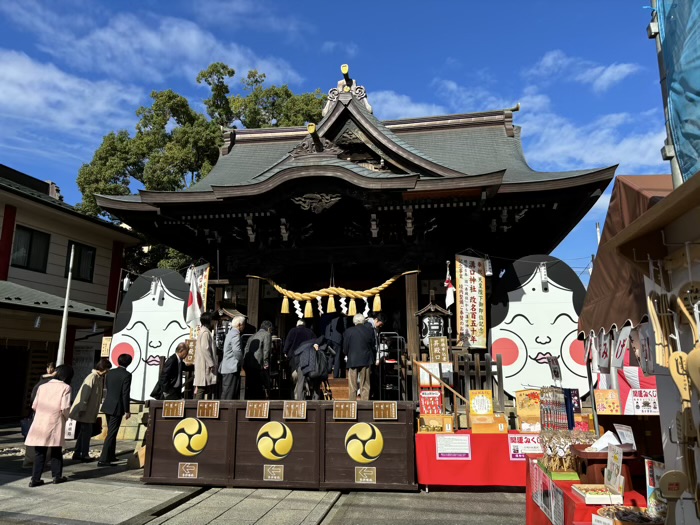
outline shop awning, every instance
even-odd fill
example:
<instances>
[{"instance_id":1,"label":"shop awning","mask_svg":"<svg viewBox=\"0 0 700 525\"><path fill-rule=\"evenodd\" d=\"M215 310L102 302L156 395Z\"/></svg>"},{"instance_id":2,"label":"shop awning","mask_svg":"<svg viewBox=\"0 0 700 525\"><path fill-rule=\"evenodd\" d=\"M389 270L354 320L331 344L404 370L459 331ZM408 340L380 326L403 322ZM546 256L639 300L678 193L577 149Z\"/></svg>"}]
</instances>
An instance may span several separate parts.
<instances>
[{"instance_id":1,"label":"shop awning","mask_svg":"<svg viewBox=\"0 0 700 525\"><path fill-rule=\"evenodd\" d=\"M641 267L635 265L617 251L611 241L625 234L649 213L645 213L673 191L671 175L650 175L648 176L618 176L614 185L598 252L595 261L583 309L579 318L579 330L587 334L591 331L610 330L614 324L619 328L629 321L634 326L638 324L646 314L644 275ZM654 212L666 203L664 201L654 208Z\"/></svg>"}]
</instances>

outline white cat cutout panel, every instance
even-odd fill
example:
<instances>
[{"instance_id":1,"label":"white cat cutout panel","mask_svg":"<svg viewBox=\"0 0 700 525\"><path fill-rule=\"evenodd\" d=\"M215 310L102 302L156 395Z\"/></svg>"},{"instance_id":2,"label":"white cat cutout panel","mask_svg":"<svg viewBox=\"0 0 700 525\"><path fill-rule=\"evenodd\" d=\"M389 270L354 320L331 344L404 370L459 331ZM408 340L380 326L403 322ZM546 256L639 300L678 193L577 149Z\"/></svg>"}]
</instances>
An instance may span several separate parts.
<instances>
[{"instance_id":1,"label":"white cat cutout panel","mask_svg":"<svg viewBox=\"0 0 700 525\"><path fill-rule=\"evenodd\" d=\"M189 288L181 275L171 270L154 269L147 272L141 276L133 283L125 296L116 318L110 356L113 366L117 367L117 360L120 355L126 353L131 355L133 359L127 370L132 373L131 400L144 401L150 398L150 394L158 381L160 357L166 358L174 353L176 346L181 342L185 342L190 333L185 321L187 303Z\"/></svg>"},{"instance_id":2,"label":"white cat cutout panel","mask_svg":"<svg viewBox=\"0 0 700 525\"><path fill-rule=\"evenodd\" d=\"M527 388L539 388L553 385L547 360L548 356L559 357L562 374L562 387L579 389L580 396L589 392L585 360L585 350L583 342L578 340L578 317L584 302L586 290L575 272L561 260L545 255L535 255L520 259L506 268L501 279L495 278L491 314L492 329L490 333L492 357L501 354L503 364L504 390L513 397L516 391ZM546 264L546 278L540 268L540 261Z\"/></svg>"}]
</instances>

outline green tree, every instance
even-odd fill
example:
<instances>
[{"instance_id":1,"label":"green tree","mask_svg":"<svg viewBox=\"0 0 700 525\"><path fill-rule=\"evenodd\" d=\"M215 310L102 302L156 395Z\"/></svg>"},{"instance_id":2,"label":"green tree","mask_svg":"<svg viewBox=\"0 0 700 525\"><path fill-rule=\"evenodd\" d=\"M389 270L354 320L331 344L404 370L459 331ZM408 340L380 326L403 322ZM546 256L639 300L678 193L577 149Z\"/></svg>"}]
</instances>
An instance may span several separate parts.
<instances>
[{"instance_id":1,"label":"green tree","mask_svg":"<svg viewBox=\"0 0 700 525\"><path fill-rule=\"evenodd\" d=\"M313 92L296 95L291 91L287 85L264 87L266 75L255 70L250 70L242 82L245 95L235 95L229 98L234 120L238 120L247 128L259 128L301 126L309 122L318 122L322 117L321 113L326 98L319 89Z\"/></svg>"},{"instance_id":2,"label":"green tree","mask_svg":"<svg viewBox=\"0 0 700 525\"><path fill-rule=\"evenodd\" d=\"M94 154L93 159L79 169L77 183L83 198L77 209L88 215L97 216L103 213L96 202L95 195L130 195L130 184L137 180L148 190L177 191L188 187L207 175L216 163L223 140L221 131L222 127L231 127L237 119L246 127L300 126L308 122L319 122L325 98L320 91L295 95L287 85L264 87L265 75L254 70L249 71L243 82L244 95L230 95L228 80L234 77L236 71L224 63L216 62L198 74L196 81L210 87L210 97L203 100L207 116L193 109L186 98L171 90L151 92L152 105L139 108L136 113L139 118L134 135L125 130L108 133ZM188 265L186 256L164 246L152 246L147 253L137 248L128 257L130 269L140 272L153 266L179 268Z\"/></svg>"},{"instance_id":3,"label":"green tree","mask_svg":"<svg viewBox=\"0 0 700 525\"><path fill-rule=\"evenodd\" d=\"M319 122L325 98L319 90L296 95L286 85L265 87L265 74L250 70L243 82L244 95L230 95L227 80L234 77L235 70L218 61L199 73L196 82L208 84L212 95L204 101L208 116L198 112L191 107L187 99L171 90L152 91L152 105L139 108L136 113L139 118L134 136L125 130L108 133L90 161L79 169L77 183L83 196L79 209L89 215L98 216L101 212L95 201L94 195L129 195L131 181L139 181L147 190L176 191L188 187L207 175L217 161L222 140L221 127L231 127L238 120L247 128L302 125L308 122Z\"/></svg>"}]
</instances>

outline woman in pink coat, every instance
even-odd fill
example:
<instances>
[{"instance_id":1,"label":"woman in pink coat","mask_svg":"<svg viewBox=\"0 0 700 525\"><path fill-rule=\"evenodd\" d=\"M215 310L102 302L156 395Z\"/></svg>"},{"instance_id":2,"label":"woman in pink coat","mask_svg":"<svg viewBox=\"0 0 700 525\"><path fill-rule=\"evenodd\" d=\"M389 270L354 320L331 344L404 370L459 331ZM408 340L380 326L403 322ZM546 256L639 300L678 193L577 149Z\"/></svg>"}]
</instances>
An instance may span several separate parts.
<instances>
[{"instance_id":1,"label":"woman in pink coat","mask_svg":"<svg viewBox=\"0 0 700 525\"><path fill-rule=\"evenodd\" d=\"M25 445L35 447L35 456L32 477L28 487L35 487L45 484L41 478L47 456L50 452L52 477L55 484L66 482L67 478L62 475L63 463L62 448L64 444L65 425L70 407L71 386L69 386L73 376L73 368L68 365L61 365L56 368L56 374L54 378L39 387L32 406L35 416L25 441Z\"/></svg>"}]
</instances>

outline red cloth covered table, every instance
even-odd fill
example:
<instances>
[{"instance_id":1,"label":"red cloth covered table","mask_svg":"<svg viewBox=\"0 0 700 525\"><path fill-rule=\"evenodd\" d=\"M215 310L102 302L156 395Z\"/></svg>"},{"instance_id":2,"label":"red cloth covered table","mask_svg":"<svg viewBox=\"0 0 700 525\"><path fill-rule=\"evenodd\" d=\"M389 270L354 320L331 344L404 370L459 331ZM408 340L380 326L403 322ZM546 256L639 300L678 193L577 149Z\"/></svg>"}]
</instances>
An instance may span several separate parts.
<instances>
[{"instance_id":1,"label":"red cloth covered table","mask_svg":"<svg viewBox=\"0 0 700 525\"><path fill-rule=\"evenodd\" d=\"M526 461L511 461L508 439L508 434L474 434L467 430L459 430L457 435L469 434L471 441L471 460L459 459L454 460L436 459L436 434L416 434L416 459L418 483L425 486L508 486L525 487L526 475ZM511 435L519 433L511 431Z\"/></svg>"},{"instance_id":2,"label":"red cloth covered table","mask_svg":"<svg viewBox=\"0 0 700 525\"><path fill-rule=\"evenodd\" d=\"M551 481L563 492L564 502L564 525L571 525L578 523L591 523L593 514L604 505L586 505L584 500L572 491L572 485L579 483L575 481ZM550 520L533 499L533 491L530 482L530 468L539 468L534 461L541 455L529 455L526 464L527 477L526 500L526 525L547 525L552 524ZM645 507L646 503L644 496L634 491L624 493L624 504Z\"/></svg>"}]
</instances>

